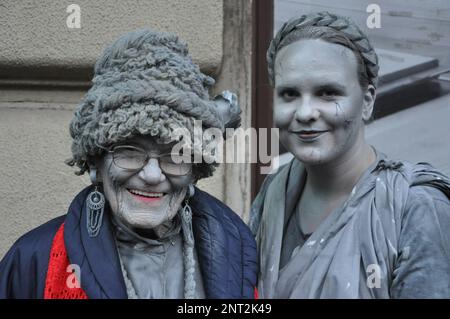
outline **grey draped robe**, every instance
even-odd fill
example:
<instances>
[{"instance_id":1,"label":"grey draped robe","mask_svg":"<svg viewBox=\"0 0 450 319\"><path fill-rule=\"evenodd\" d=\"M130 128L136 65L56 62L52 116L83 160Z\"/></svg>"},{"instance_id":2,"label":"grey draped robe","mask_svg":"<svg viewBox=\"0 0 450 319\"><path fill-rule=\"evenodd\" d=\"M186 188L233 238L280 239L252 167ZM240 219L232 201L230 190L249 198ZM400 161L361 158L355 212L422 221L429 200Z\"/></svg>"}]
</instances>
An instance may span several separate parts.
<instances>
[{"instance_id":1,"label":"grey draped robe","mask_svg":"<svg viewBox=\"0 0 450 319\"><path fill-rule=\"evenodd\" d=\"M298 245L283 266L280 262L282 251L289 242L285 234L286 229L293 229L288 225L299 199L304 185L306 171L300 162L294 159L275 174L267 178L252 206L249 225L256 236L258 246L260 267L258 287L261 298L404 298L425 297L450 298L450 180L427 163L412 164L405 161L390 161L381 153L377 153L377 160L362 176L343 205L331 213L308 238L299 238Z\"/></svg>"}]
</instances>

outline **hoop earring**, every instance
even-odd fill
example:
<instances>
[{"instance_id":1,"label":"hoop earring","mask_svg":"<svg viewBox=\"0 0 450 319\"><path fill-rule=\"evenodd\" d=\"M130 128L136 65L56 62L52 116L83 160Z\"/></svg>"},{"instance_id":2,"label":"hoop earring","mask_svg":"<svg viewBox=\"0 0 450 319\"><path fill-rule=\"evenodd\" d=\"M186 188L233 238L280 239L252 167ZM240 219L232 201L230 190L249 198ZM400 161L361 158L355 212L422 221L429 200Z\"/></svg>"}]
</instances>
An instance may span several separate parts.
<instances>
[{"instance_id":1,"label":"hoop earring","mask_svg":"<svg viewBox=\"0 0 450 319\"><path fill-rule=\"evenodd\" d=\"M87 221L87 230L90 237L96 237L98 234L102 225L102 221L103 217L105 203L106 201L104 196L99 190L97 178L97 172L95 168L90 169L90 177L92 182L95 186L95 189L90 193L88 195L86 199Z\"/></svg>"}]
</instances>

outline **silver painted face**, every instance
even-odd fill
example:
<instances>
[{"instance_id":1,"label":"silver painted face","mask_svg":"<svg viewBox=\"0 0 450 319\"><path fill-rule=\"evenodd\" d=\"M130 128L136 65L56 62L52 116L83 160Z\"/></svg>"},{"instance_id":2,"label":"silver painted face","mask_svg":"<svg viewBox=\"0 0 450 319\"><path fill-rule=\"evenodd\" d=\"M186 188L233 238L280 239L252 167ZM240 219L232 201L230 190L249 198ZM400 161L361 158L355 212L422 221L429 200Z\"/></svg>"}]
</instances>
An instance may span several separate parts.
<instances>
[{"instance_id":1,"label":"silver painted face","mask_svg":"<svg viewBox=\"0 0 450 319\"><path fill-rule=\"evenodd\" d=\"M176 214L186 194L187 187L192 181L192 172L182 176L172 176L162 173L157 156L171 152L171 145L161 145L156 143L153 138L140 136L131 139L120 145L130 145L146 150L150 157L147 163L139 170L129 170L121 168L114 164L112 153L106 153L100 160L98 166L103 189L112 211L125 225L135 229L152 229L173 218Z\"/></svg>"},{"instance_id":2,"label":"silver painted face","mask_svg":"<svg viewBox=\"0 0 450 319\"><path fill-rule=\"evenodd\" d=\"M325 164L333 161L342 159L364 142L364 124L363 119L370 117L373 101L372 96L363 91L358 81L356 57L350 49L318 39L308 39L295 42L281 49L276 58L275 65L274 120L275 124L280 130L280 139L283 144L297 159L306 164L311 165ZM370 111L363 111L366 107L370 107Z\"/></svg>"}]
</instances>

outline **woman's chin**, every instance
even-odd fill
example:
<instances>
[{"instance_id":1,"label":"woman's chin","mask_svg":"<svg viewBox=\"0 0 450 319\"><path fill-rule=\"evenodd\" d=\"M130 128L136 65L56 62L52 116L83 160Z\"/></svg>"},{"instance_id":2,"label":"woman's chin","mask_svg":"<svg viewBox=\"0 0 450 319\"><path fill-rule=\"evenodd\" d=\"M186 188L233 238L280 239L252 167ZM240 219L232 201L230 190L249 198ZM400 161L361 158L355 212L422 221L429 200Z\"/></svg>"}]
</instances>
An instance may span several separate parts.
<instances>
[{"instance_id":1,"label":"woman's chin","mask_svg":"<svg viewBox=\"0 0 450 319\"><path fill-rule=\"evenodd\" d=\"M160 216L156 216L147 212L144 213L140 212L131 212L121 218L125 223L125 224L132 228L145 229L152 229L162 224L167 218Z\"/></svg>"},{"instance_id":2,"label":"woman's chin","mask_svg":"<svg viewBox=\"0 0 450 319\"><path fill-rule=\"evenodd\" d=\"M295 156L295 158L301 162L306 165L312 166L319 165L323 164L327 162L327 158L324 155L320 150L314 149L296 149L290 152Z\"/></svg>"}]
</instances>

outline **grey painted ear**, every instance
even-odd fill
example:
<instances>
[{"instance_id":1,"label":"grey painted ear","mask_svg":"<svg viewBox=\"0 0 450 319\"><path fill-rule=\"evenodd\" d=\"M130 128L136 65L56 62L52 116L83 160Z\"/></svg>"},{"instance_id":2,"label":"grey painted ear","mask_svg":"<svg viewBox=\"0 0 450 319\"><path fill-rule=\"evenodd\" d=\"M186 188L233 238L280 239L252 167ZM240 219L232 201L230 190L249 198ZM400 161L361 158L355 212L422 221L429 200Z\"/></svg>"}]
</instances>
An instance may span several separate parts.
<instances>
[{"instance_id":1,"label":"grey painted ear","mask_svg":"<svg viewBox=\"0 0 450 319\"><path fill-rule=\"evenodd\" d=\"M362 117L365 122L369 121L371 119L373 111L375 99L376 97L376 91L374 86L370 84L369 84L368 88L365 93L364 96L363 108L362 113Z\"/></svg>"},{"instance_id":2,"label":"grey painted ear","mask_svg":"<svg viewBox=\"0 0 450 319\"><path fill-rule=\"evenodd\" d=\"M238 104L237 95L227 90L220 94L215 96L213 100L215 104L217 110L221 116L225 128L238 128L241 124L241 115L242 111Z\"/></svg>"}]
</instances>

